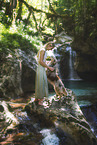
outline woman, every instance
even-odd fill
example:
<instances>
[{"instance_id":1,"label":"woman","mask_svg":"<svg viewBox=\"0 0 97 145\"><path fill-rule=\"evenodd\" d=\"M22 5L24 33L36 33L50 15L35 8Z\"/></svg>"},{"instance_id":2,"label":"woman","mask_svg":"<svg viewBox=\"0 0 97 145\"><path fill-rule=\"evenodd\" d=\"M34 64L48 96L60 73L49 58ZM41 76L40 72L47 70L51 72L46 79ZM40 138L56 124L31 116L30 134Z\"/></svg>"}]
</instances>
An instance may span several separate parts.
<instances>
[{"instance_id":1,"label":"woman","mask_svg":"<svg viewBox=\"0 0 97 145\"><path fill-rule=\"evenodd\" d=\"M37 101L39 105L42 105L43 101L44 96L45 97L48 97L48 85L46 73L46 68L52 71L55 69L53 67L49 67L46 63L46 50L52 50L53 48L54 47L52 42L48 42L45 46L45 47L39 50L37 57L38 61L38 65L36 73L36 77L35 88L35 101Z\"/></svg>"}]
</instances>

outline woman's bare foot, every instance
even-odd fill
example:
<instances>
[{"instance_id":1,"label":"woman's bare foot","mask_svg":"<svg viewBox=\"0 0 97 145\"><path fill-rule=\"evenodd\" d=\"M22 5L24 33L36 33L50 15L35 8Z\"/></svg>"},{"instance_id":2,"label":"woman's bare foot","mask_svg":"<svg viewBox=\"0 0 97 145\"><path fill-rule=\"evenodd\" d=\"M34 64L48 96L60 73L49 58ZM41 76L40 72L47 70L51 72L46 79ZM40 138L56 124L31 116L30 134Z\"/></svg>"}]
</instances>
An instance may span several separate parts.
<instances>
[{"instance_id":1,"label":"woman's bare foot","mask_svg":"<svg viewBox=\"0 0 97 145\"><path fill-rule=\"evenodd\" d=\"M43 105L43 99L39 99L39 103L37 104L42 105Z\"/></svg>"},{"instance_id":2,"label":"woman's bare foot","mask_svg":"<svg viewBox=\"0 0 97 145\"><path fill-rule=\"evenodd\" d=\"M38 105L43 105L43 99L35 99L35 103Z\"/></svg>"}]
</instances>

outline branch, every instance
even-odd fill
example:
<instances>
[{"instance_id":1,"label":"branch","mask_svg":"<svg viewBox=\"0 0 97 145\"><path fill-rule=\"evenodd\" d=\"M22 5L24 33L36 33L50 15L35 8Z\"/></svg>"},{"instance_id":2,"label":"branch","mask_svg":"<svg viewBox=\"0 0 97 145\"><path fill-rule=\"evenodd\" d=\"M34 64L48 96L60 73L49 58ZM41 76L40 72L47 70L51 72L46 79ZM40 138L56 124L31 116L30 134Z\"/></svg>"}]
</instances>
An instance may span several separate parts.
<instances>
[{"instance_id":1,"label":"branch","mask_svg":"<svg viewBox=\"0 0 97 145\"><path fill-rule=\"evenodd\" d=\"M49 4L50 7L49 7L52 12L57 15L58 15L55 10L54 10L50 1L51 0L48 0Z\"/></svg>"},{"instance_id":2,"label":"branch","mask_svg":"<svg viewBox=\"0 0 97 145\"><path fill-rule=\"evenodd\" d=\"M48 13L42 10L34 8L34 7L30 5L26 2L23 0L18 0L23 3L24 3L26 7L27 7L29 11L33 12L33 11L37 12L41 12L46 14L47 18L57 17L66 18L68 17L66 13L66 15L61 15L55 12L52 6L51 5L50 3L50 8L51 6L50 10L51 8L53 13ZM50 0L48 0L48 1L49 1Z\"/></svg>"},{"instance_id":3,"label":"branch","mask_svg":"<svg viewBox=\"0 0 97 145\"><path fill-rule=\"evenodd\" d=\"M36 9L28 4L28 3L23 0L18 0L21 2L25 4L25 5L28 9L30 13L32 13L34 21L35 21L36 28L38 31L38 27L36 26L38 26L34 13L34 11L38 10L37 11L37 12L41 12L41 11Z\"/></svg>"},{"instance_id":4,"label":"branch","mask_svg":"<svg viewBox=\"0 0 97 145\"><path fill-rule=\"evenodd\" d=\"M18 0L21 2L25 4L25 5L29 10L30 11L43 12L42 10L34 8L33 6L29 5L26 1L22 0Z\"/></svg>"}]
</instances>

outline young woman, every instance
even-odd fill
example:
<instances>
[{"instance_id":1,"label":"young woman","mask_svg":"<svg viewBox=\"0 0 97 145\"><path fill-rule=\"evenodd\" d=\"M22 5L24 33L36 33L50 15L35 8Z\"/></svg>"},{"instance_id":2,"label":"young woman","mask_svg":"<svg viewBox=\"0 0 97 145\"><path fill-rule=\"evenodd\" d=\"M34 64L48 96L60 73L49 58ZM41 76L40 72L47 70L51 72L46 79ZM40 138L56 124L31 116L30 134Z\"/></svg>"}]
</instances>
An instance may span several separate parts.
<instances>
[{"instance_id":1,"label":"young woman","mask_svg":"<svg viewBox=\"0 0 97 145\"><path fill-rule=\"evenodd\" d=\"M35 88L35 101L37 101L39 105L42 105L43 101L44 96L45 97L48 97L48 85L46 72L46 68L52 71L55 69L53 67L49 67L46 63L46 50L52 50L53 48L54 47L52 42L47 42L49 43L45 44L45 47L39 50L38 55L37 53L38 65L36 73L36 77Z\"/></svg>"}]
</instances>

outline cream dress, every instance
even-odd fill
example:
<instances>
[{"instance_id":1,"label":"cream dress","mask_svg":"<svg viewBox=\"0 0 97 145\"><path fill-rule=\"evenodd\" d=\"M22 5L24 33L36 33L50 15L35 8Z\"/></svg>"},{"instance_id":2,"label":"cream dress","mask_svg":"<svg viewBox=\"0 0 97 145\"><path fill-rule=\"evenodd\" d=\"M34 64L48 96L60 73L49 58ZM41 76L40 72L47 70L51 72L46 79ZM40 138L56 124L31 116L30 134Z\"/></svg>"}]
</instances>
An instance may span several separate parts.
<instances>
[{"instance_id":1,"label":"cream dress","mask_svg":"<svg viewBox=\"0 0 97 145\"><path fill-rule=\"evenodd\" d=\"M44 50L45 51L44 47L43 49L40 49L38 53L37 59L38 63L37 72L36 70L36 75L35 90L35 98L38 99L43 99L44 97L48 97L48 85L46 71L44 66L43 68L43 66L39 64L40 54L41 50ZM46 51L44 55L44 60L43 60L45 63L46 59Z\"/></svg>"}]
</instances>

